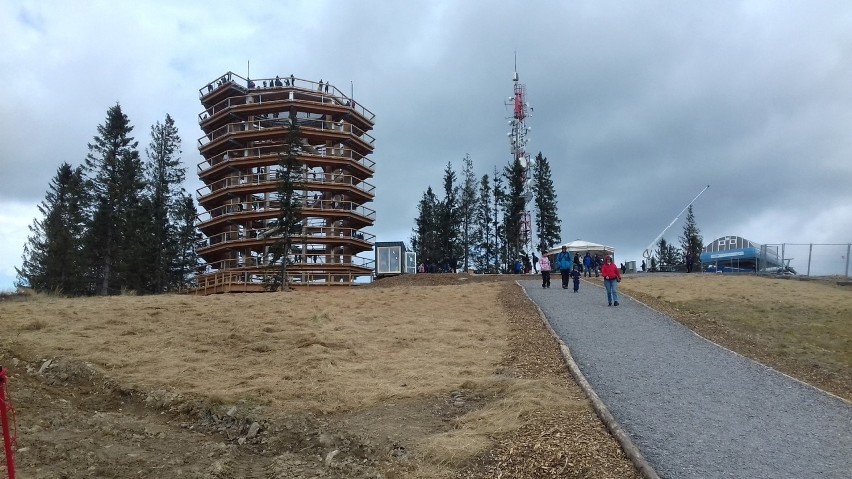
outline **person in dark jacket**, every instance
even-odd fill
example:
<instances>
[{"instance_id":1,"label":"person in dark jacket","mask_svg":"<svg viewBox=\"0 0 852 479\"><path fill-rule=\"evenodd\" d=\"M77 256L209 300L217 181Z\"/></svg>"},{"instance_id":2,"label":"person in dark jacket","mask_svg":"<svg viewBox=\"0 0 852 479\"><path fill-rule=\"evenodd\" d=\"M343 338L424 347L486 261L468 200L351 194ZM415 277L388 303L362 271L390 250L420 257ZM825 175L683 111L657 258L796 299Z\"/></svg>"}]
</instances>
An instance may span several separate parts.
<instances>
[{"instance_id":1,"label":"person in dark jacket","mask_svg":"<svg viewBox=\"0 0 852 479\"><path fill-rule=\"evenodd\" d=\"M591 277L592 273L593 259L588 251L583 258L583 267L584 265L583 275L586 276Z\"/></svg>"},{"instance_id":2,"label":"person in dark jacket","mask_svg":"<svg viewBox=\"0 0 852 479\"><path fill-rule=\"evenodd\" d=\"M580 279L581 275L578 269L576 268L575 267L571 273L571 275L573 282L573 289L574 293L577 293L579 289L580 283Z\"/></svg>"},{"instance_id":3,"label":"person in dark jacket","mask_svg":"<svg viewBox=\"0 0 852 479\"><path fill-rule=\"evenodd\" d=\"M562 289L568 289L572 264L573 264L573 259L571 254L567 250L567 246L562 246L562 250L556 257L556 267L560 269L562 280Z\"/></svg>"}]
</instances>

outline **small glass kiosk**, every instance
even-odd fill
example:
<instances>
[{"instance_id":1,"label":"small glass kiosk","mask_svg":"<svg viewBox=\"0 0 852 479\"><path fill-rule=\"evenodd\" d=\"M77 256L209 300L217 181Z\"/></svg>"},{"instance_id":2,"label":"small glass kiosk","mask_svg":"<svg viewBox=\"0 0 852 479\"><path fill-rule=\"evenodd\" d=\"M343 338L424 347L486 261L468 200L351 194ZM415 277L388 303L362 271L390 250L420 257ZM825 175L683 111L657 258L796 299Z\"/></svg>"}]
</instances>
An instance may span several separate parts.
<instances>
[{"instance_id":1,"label":"small glass kiosk","mask_svg":"<svg viewBox=\"0 0 852 479\"><path fill-rule=\"evenodd\" d=\"M416 273L417 269L416 260L416 253L407 251L404 242L375 242L375 274L376 278L399 275L400 274L411 274Z\"/></svg>"}]
</instances>

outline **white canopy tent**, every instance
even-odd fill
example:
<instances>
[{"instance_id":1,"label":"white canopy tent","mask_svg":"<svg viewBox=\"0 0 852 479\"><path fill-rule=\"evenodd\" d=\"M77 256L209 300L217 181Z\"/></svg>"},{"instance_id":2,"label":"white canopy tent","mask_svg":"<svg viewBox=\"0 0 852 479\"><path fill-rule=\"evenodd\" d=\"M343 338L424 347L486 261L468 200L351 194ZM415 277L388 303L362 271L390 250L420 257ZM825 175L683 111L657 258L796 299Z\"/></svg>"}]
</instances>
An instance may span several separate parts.
<instances>
[{"instance_id":1,"label":"white canopy tent","mask_svg":"<svg viewBox=\"0 0 852 479\"><path fill-rule=\"evenodd\" d=\"M547 255L549 256L557 254L562 251L564 245L569 253L579 253L581 257L585 255L585 252L589 252L593 257L597 254L602 256L609 255L614 258L614 248L609 246L590 242L578 239L570 242L555 246L547 251Z\"/></svg>"}]
</instances>

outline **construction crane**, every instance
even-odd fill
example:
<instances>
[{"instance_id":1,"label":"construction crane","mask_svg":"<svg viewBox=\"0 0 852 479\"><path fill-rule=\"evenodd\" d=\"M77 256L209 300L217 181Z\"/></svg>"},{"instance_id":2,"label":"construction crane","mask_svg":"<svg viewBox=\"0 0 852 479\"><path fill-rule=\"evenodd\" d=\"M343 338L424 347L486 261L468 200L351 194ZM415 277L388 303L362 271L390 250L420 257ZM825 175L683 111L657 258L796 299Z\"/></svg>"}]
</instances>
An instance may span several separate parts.
<instances>
[{"instance_id":1,"label":"construction crane","mask_svg":"<svg viewBox=\"0 0 852 479\"><path fill-rule=\"evenodd\" d=\"M710 186L709 183L705 188L704 187L695 198L680 211L677 216L673 219L669 225L665 227L662 231L649 245L643 252L643 257L650 260L653 255L653 248L657 243L661 239L665 233L679 218Z\"/></svg>"}]
</instances>

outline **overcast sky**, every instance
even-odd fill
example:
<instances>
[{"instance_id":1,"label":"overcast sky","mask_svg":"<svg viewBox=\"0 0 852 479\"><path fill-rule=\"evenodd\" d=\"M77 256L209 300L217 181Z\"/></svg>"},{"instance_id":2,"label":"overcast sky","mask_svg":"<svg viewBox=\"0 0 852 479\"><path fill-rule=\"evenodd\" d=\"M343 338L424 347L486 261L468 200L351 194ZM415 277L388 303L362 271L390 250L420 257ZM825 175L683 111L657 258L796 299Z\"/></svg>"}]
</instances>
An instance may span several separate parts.
<instances>
[{"instance_id":1,"label":"overcast sky","mask_svg":"<svg viewBox=\"0 0 852 479\"><path fill-rule=\"evenodd\" d=\"M759 243L849 243L852 239L852 4L847 1L716 2L588 1L554 2L382 1L146 2L34 1L5 0L0 7L0 290L10 289L36 209L60 163L82 164L90 141L112 105L119 102L132 123L141 151L150 141L150 126L171 114L183 140L182 159L188 170L187 190L197 189L199 89L228 71L259 78L289 75L330 82L375 113L375 227L377 241L409 241L417 203L428 185L439 191L444 168L449 160L460 173L463 155L470 154L478 177L510 162L506 101L512 94L513 55L531 107L529 153L543 152L553 170L564 241L580 239L614 246L617 261L640 260L642 251L707 184L712 185L693 206L705 242L724 235L739 235ZM675 242L682 231L682 218L665 236Z\"/></svg>"}]
</instances>

